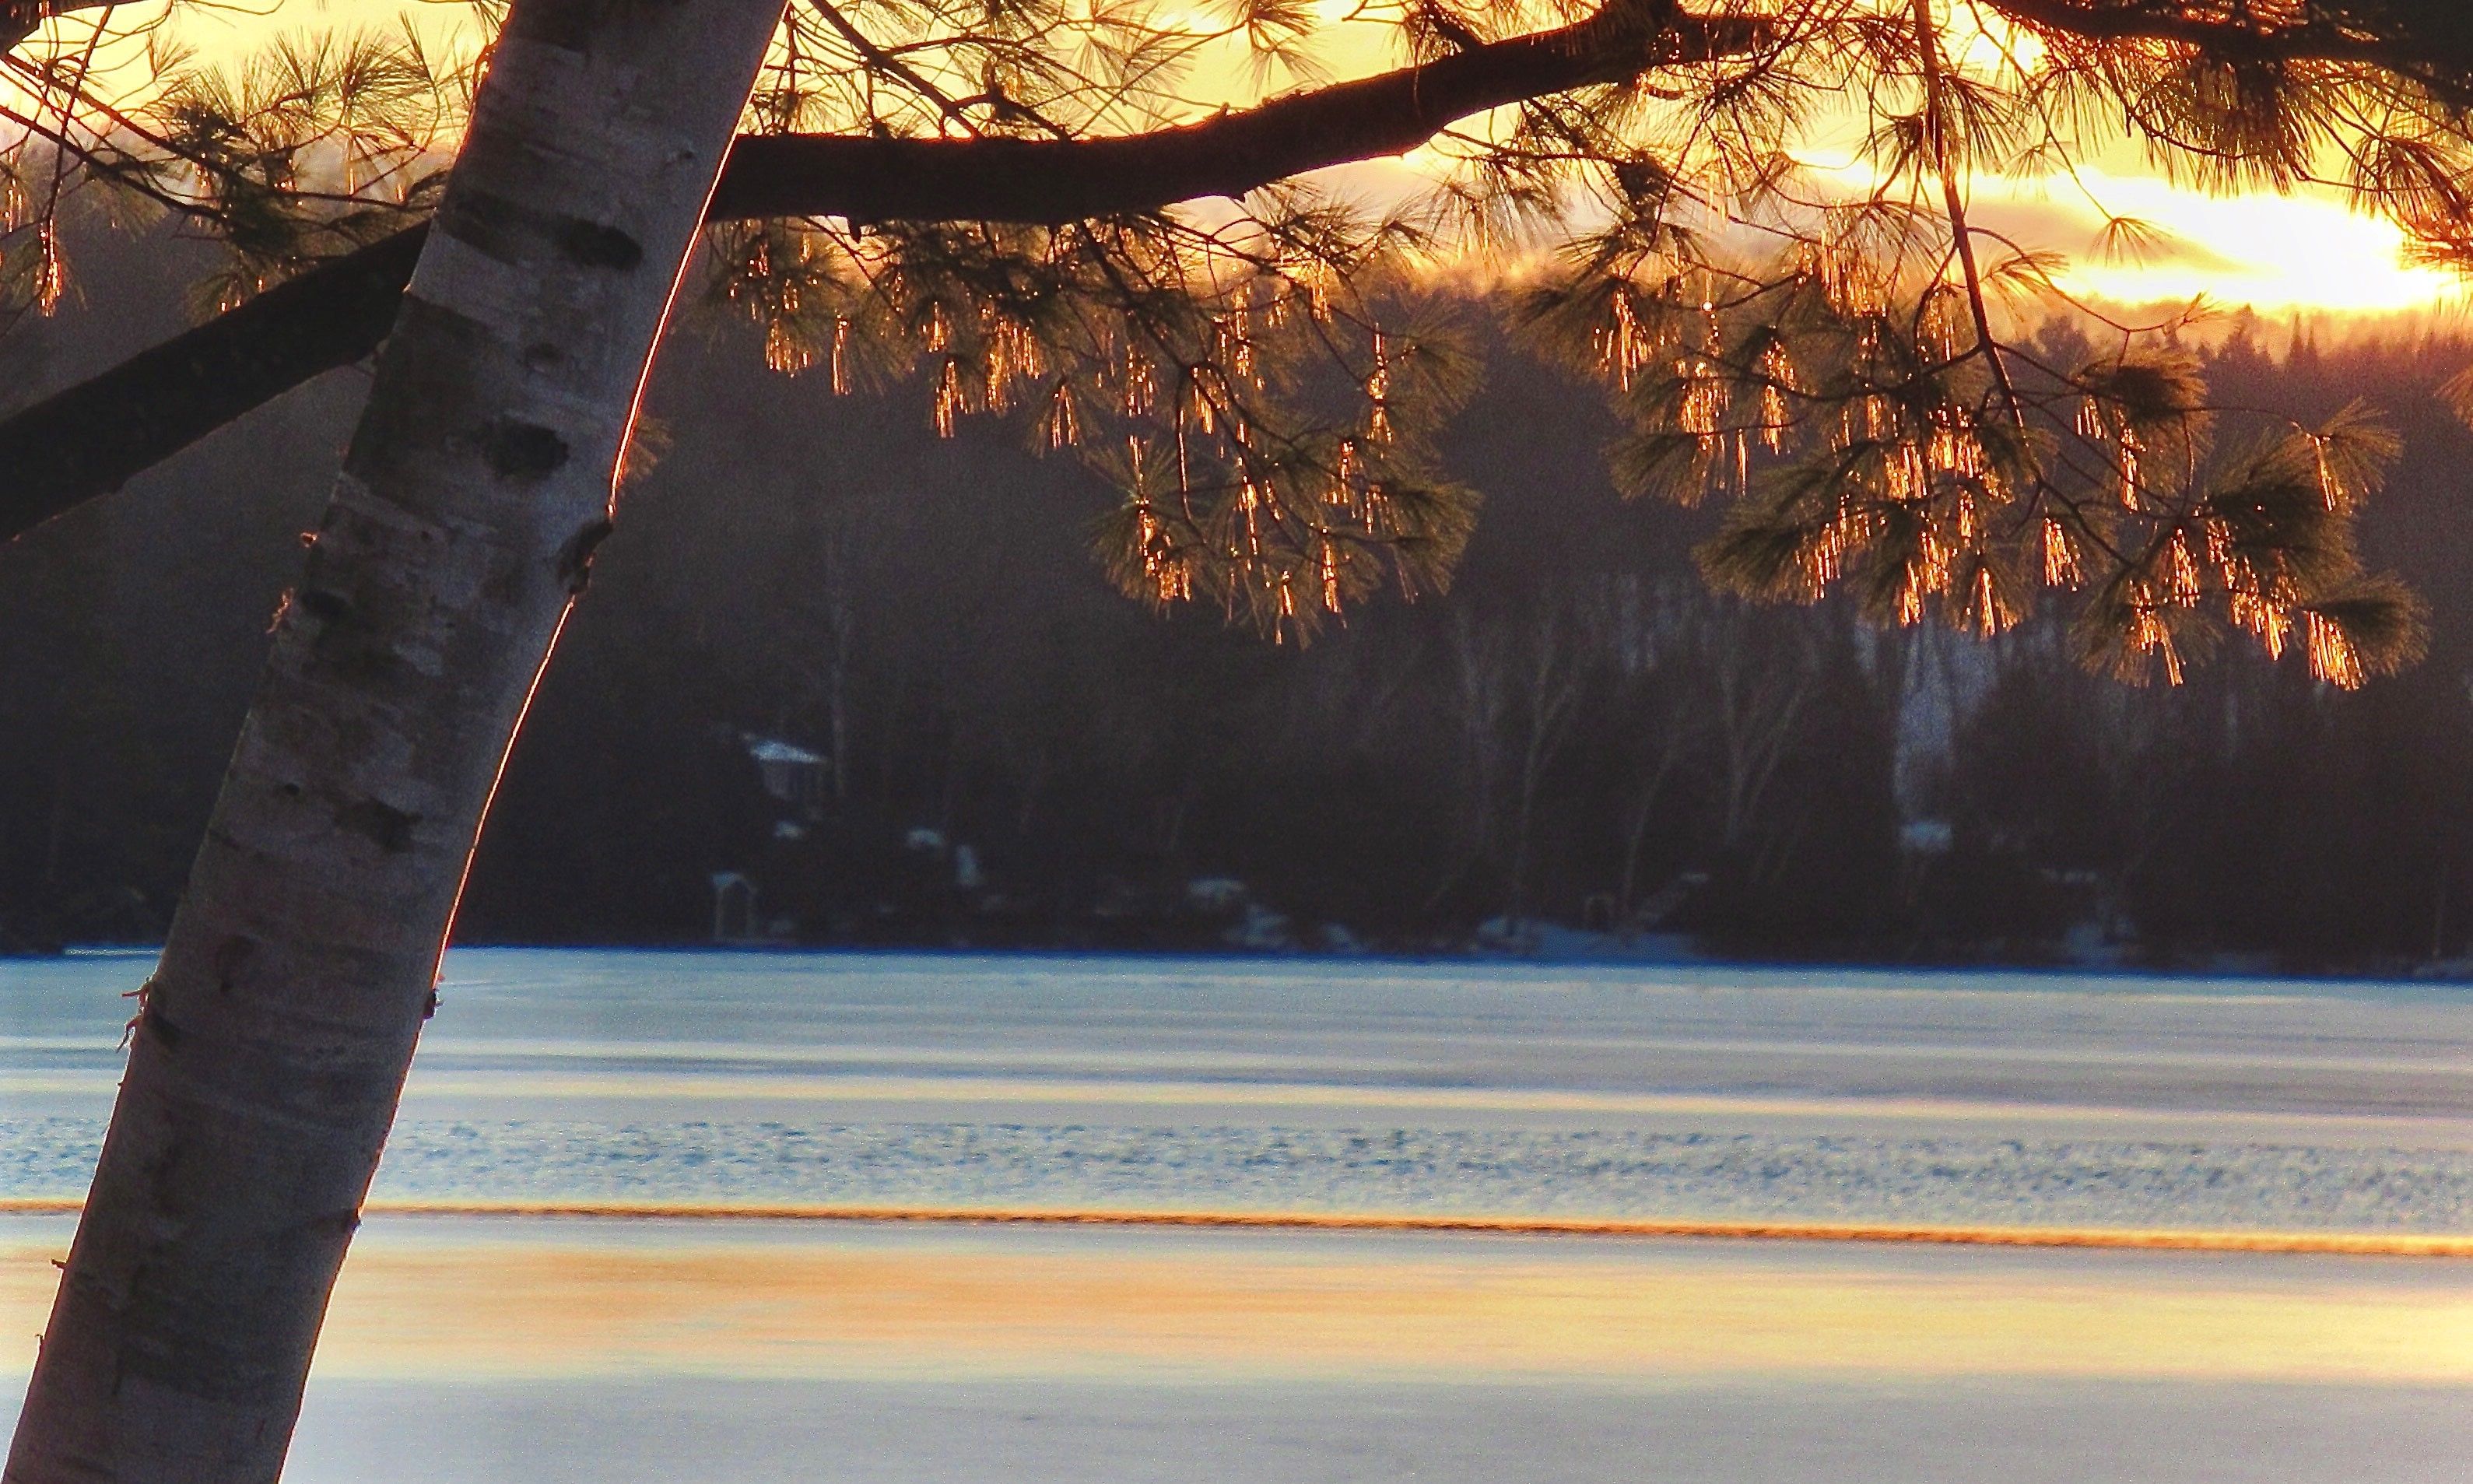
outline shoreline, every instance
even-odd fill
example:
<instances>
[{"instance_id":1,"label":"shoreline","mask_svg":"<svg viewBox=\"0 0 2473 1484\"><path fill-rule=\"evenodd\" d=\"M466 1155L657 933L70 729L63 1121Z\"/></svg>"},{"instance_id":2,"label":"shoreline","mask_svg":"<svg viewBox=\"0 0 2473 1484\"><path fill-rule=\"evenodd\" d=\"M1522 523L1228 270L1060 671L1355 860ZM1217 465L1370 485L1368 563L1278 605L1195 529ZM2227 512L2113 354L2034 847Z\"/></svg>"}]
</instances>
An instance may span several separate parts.
<instances>
[{"instance_id":1,"label":"shoreline","mask_svg":"<svg viewBox=\"0 0 2473 1484\"><path fill-rule=\"evenodd\" d=\"M1428 1214L1423 1213L876 1206L785 1203L733 1204L610 1201L373 1200L362 1208L362 1217L454 1217L494 1219L809 1223L827 1225L1090 1228L1440 1234L1593 1238L2295 1255L2473 1259L2473 1234L2324 1232L1907 1225L1903 1224ZM84 1207L79 1198L0 1197L0 1216L76 1216Z\"/></svg>"}]
</instances>

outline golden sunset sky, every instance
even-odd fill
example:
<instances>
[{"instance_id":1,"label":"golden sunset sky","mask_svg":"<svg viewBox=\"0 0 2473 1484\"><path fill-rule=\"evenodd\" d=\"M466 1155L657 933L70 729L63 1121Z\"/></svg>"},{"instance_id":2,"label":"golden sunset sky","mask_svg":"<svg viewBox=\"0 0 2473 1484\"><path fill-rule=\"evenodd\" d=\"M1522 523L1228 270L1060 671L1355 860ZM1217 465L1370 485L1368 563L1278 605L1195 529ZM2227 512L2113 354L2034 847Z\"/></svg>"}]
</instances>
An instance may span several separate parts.
<instances>
[{"instance_id":1,"label":"golden sunset sky","mask_svg":"<svg viewBox=\"0 0 2473 1484\"><path fill-rule=\"evenodd\" d=\"M2418 321L2454 318L2465 303L2463 285L2452 275L2409 264L2401 232L2389 224L2353 214L2334 195L2211 197L2166 182L2131 149L2116 149L2073 179L1980 179L1974 188L1978 221L2031 248L2057 251L2071 259L2058 282L2071 294L2111 305L2149 305L2204 296L2225 310L2246 306L2270 319ZM156 37L190 49L200 60L235 60L288 34L411 27L434 47L470 47L478 39L474 11L463 0L247 0L228 5L183 0ZM1397 64L1390 25L1348 21L1355 0L1318 0L1328 24L1315 47L1325 78L1345 78ZM1340 184L1377 197L1410 190L1448 165L1431 148L1333 173ZM2106 213L2139 219L2170 234L2172 242L2139 261L2101 261L2093 248ZM111 11L113 30L125 33L165 15L166 4L155 0ZM148 52L132 40L108 48L102 63L142 74ZM54 24L59 39L82 44L91 31L92 11ZM1232 64L1226 94L1239 104L1249 95ZM1829 169L1830 146L1817 140L1808 158ZM1197 10L1195 26L1225 24Z\"/></svg>"}]
</instances>

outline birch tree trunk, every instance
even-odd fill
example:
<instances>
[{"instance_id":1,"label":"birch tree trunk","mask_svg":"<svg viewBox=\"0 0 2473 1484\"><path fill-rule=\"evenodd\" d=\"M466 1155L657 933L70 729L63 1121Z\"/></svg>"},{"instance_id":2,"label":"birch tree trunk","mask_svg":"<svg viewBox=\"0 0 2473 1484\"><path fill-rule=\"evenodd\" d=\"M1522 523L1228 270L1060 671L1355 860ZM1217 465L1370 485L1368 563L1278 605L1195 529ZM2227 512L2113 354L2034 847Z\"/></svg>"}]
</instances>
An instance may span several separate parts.
<instances>
[{"instance_id":1,"label":"birch tree trunk","mask_svg":"<svg viewBox=\"0 0 2473 1484\"><path fill-rule=\"evenodd\" d=\"M612 512L612 473L688 248L780 10L780 0L516 0L446 194L242 734L159 967L144 991L125 1081L9 1458L6 1484L264 1484L279 1474L326 1304L396 1106L471 850L508 748Z\"/></svg>"}]
</instances>

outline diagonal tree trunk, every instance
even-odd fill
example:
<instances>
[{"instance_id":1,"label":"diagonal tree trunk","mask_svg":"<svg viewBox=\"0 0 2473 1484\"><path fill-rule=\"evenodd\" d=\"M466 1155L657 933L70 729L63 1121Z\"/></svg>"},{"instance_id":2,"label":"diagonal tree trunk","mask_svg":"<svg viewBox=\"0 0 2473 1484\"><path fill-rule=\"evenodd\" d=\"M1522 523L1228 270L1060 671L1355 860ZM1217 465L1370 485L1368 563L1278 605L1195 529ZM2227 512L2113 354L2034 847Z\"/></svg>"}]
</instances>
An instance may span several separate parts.
<instances>
[{"instance_id":1,"label":"diagonal tree trunk","mask_svg":"<svg viewBox=\"0 0 2473 1484\"><path fill-rule=\"evenodd\" d=\"M685 255L779 12L779 0L516 0L449 187L244 730L158 969L144 991L127 1074L12 1449L6 1484L271 1482L279 1473L323 1314L397 1102L471 849L514 732L611 515L612 476Z\"/></svg>"}]
</instances>

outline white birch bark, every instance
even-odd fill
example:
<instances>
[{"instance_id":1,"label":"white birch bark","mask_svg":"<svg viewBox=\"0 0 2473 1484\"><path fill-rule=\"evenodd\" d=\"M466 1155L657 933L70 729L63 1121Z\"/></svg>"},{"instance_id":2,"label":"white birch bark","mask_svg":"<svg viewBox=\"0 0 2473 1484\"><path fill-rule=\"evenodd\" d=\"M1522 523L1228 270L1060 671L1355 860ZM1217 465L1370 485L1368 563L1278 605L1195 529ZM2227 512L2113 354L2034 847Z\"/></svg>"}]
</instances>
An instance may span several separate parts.
<instances>
[{"instance_id":1,"label":"white birch bark","mask_svg":"<svg viewBox=\"0 0 2473 1484\"><path fill-rule=\"evenodd\" d=\"M108 1137L9 1457L6 1484L264 1484L279 1474L324 1308L395 1112L475 837L524 707L611 515L612 475L690 241L779 13L780 0L516 0L451 182L243 732L159 967L149 984Z\"/></svg>"}]
</instances>

